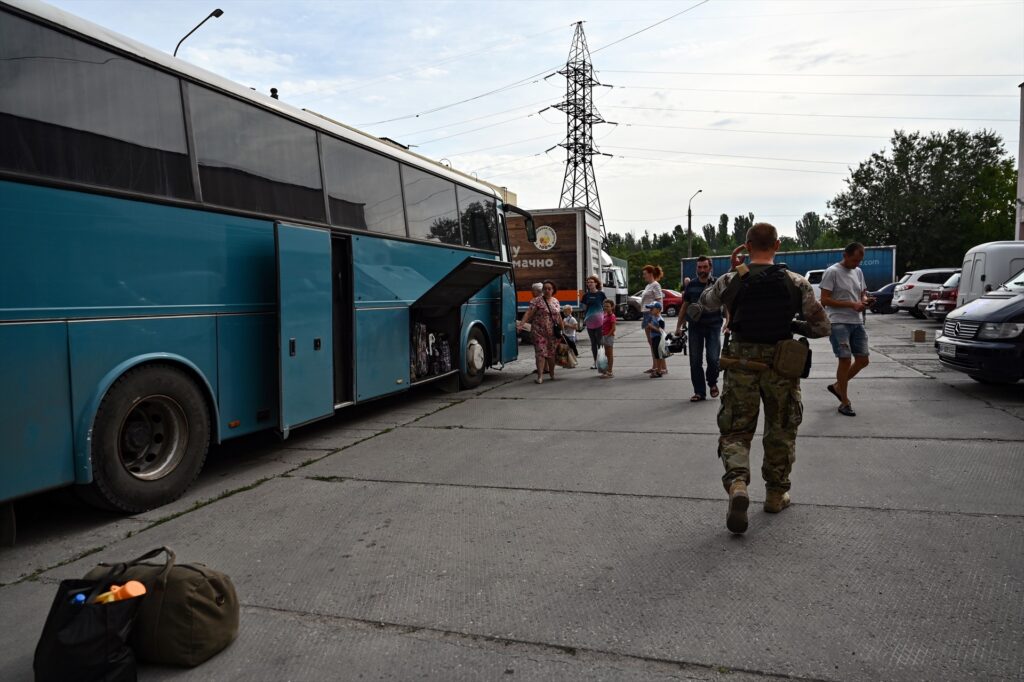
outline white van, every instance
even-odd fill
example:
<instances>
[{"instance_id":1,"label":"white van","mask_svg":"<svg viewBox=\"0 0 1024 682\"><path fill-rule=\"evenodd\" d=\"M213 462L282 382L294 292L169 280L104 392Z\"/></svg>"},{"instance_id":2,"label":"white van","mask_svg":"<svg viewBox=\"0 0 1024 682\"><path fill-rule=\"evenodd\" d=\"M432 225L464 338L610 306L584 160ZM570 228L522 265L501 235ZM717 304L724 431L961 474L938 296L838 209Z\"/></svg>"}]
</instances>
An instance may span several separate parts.
<instances>
[{"instance_id":1,"label":"white van","mask_svg":"<svg viewBox=\"0 0 1024 682\"><path fill-rule=\"evenodd\" d=\"M986 243L973 247L965 254L956 307L962 306L978 298L1001 285L1011 276L1024 268L1024 241L1000 241Z\"/></svg>"}]
</instances>

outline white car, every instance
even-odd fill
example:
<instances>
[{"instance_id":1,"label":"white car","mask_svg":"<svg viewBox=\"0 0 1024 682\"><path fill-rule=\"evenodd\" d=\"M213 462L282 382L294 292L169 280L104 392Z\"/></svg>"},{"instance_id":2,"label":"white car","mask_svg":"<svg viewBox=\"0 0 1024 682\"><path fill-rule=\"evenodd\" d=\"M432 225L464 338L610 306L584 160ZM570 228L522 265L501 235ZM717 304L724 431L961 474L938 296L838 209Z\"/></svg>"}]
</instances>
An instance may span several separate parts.
<instances>
[{"instance_id":1,"label":"white car","mask_svg":"<svg viewBox=\"0 0 1024 682\"><path fill-rule=\"evenodd\" d=\"M820 300L821 295L820 290L820 286L825 270L823 269L818 269L816 270L810 270L806 272L805 277L811 285L815 295L816 299Z\"/></svg>"},{"instance_id":2,"label":"white car","mask_svg":"<svg viewBox=\"0 0 1024 682\"><path fill-rule=\"evenodd\" d=\"M898 310L906 310L913 316L920 319L924 318L923 306L917 306L922 300L927 301L929 292L936 290L957 271L957 268L935 268L912 271L905 273L898 283L894 291L892 306Z\"/></svg>"}]
</instances>

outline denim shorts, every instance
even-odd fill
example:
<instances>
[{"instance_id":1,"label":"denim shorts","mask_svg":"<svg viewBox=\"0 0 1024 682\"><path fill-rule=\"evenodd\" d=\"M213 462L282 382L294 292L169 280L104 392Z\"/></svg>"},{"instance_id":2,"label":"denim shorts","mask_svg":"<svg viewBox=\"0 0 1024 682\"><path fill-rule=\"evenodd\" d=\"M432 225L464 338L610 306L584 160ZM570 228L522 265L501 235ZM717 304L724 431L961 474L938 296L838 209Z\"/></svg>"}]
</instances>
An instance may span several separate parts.
<instances>
[{"instance_id":1,"label":"denim shorts","mask_svg":"<svg viewBox=\"0 0 1024 682\"><path fill-rule=\"evenodd\" d=\"M852 356L865 357L869 355L868 338L864 325L859 324L833 323L830 339L834 353L837 358L848 358Z\"/></svg>"}]
</instances>

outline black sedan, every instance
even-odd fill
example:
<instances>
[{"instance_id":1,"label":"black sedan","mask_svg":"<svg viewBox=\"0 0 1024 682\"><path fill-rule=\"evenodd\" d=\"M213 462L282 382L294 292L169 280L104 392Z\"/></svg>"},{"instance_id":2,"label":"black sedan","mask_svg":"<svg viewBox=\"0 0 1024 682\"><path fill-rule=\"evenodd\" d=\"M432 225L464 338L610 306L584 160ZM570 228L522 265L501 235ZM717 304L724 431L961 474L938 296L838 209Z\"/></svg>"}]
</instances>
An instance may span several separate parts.
<instances>
[{"instance_id":1,"label":"black sedan","mask_svg":"<svg viewBox=\"0 0 1024 682\"><path fill-rule=\"evenodd\" d=\"M884 314L897 312L891 305L895 288L898 283L894 282L882 287L876 291L869 293L869 297L873 298L874 302L870 308L871 312L878 314Z\"/></svg>"}]
</instances>

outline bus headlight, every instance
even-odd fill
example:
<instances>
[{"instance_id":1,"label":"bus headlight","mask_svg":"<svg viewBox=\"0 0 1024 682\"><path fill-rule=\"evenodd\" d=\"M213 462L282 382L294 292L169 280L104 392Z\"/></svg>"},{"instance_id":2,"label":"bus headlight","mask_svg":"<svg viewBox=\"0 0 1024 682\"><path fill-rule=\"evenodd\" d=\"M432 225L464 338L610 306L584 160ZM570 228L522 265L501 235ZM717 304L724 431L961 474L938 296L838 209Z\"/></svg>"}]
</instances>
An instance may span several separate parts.
<instances>
[{"instance_id":1,"label":"bus headlight","mask_svg":"<svg viewBox=\"0 0 1024 682\"><path fill-rule=\"evenodd\" d=\"M978 334L978 338L991 340L998 339L1007 339L1019 336L1024 330L1024 323L1020 322L1010 322L1006 323L986 323L981 326Z\"/></svg>"}]
</instances>

